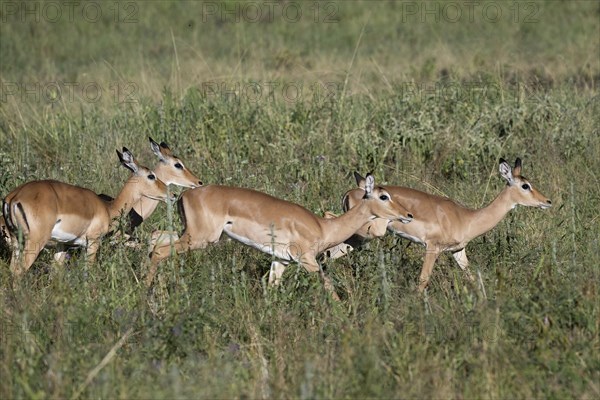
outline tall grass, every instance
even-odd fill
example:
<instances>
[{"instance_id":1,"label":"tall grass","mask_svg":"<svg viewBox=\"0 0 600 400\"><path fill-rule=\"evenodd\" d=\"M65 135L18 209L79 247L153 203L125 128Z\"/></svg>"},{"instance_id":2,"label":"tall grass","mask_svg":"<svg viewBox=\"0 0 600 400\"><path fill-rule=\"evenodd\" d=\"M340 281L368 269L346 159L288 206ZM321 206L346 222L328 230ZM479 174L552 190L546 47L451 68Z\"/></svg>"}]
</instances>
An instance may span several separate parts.
<instances>
[{"instance_id":1,"label":"tall grass","mask_svg":"<svg viewBox=\"0 0 600 400\"><path fill-rule=\"evenodd\" d=\"M0 398L118 397L123 398L356 398L427 397L510 398L515 397L596 398L600 393L600 329L598 225L600 153L598 94L598 4L591 2L539 3L538 23L502 21L497 23L402 20L403 2L336 4L339 21L334 24L277 21L256 23L201 22L202 3L137 3L138 23L117 25L110 17L94 25L81 20L53 24L12 20L1 23L1 82L94 81L104 88L113 83L134 83L138 89L132 104L107 96L96 102L62 97L59 101L10 95L0 105L0 192L5 194L22 182L51 177L115 195L128 174L119 166L113 149L128 146L146 166L156 163L147 143L147 135L167 142L202 181L255 188L306 206L316 213L341 210L340 195L353 186L352 171L373 171L380 183L401 184L450 197L472 208L487 204L503 187L497 172L497 158L523 158L523 172L555 205L548 212L517 207L493 230L467 247L477 282L468 281L449 256L439 258L426 296L415 293L424 249L389 235L342 259L323 263L343 301L332 305L317 278L294 266L286 271L280 288L266 288L269 257L229 240L161 264L155 288L148 294L142 282L148 253L121 246L103 246L93 267L76 255L64 269L51 265L51 252L43 252L16 291L12 289L6 250L0 262ZM231 85L270 82L335 83L335 91L305 94L294 102L281 96L252 102L248 95L206 91L206 82ZM153 230L167 227L165 206L142 225L138 236L143 243Z\"/></svg>"}]
</instances>

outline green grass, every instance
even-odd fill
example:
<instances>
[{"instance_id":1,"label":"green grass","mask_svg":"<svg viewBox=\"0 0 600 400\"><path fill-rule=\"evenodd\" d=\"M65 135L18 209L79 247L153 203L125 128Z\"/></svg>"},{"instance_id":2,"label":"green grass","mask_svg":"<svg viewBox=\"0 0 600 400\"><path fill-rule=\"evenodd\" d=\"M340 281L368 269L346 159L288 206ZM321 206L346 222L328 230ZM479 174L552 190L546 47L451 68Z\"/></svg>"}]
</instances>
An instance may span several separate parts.
<instances>
[{"instance_id":1,"label":"green grass","mask_svg":"<svg viewBox=\"0 0 600 400\"><path fill-rule=\"evenodd\" d=\"M467 246L473 272L481 274L481 283L471 284L447 254L438 259L426 297L415 293L424 249L392 236L372 242L349 257L325 263L343 302L329 302L319 279L294 266L287 269L280 288L265 287L270 257L230 240L162 263L155 289L148 295L142 282L147 253L122 246L103 246L93 267L78 257L63 269L51 266L51 251L43 252L16 291L12 289L6 248L0 262L0 398L552 398L597 398L600 394L600 317L599 270L600 146L598 88L600 72L598 6L597 2L564 2L518 3L520 7L537 5L536 22L512 21L509 16L494 24L479 17L474 23L403 19L401 2L334 4L339 22L327 24L303 17L297 24L280 19L262 23L202 21L202 3L136 3L136 24L115 23L110 12L98 24L79 19L54 23L8 19L0 25L0 77L3 84L66 81L98 84L107 93L97 102L62 96L58 101L10 94L0 104L0 193L4 195L21 183L35 179L54 178L115 195L129 174L119 166L114 150L126 145L146 166L155 164L146 136L167 142L203 182L251 187L303 205L318 214L328 210L341 212L341 195L354 185L351 171L373 171L378 182L404 185L448 196L469 207L485 206L504 186L497 172L498 157L523 159L523 173L555 206L545 211L517 207L495 229ZM299 101L286 101L279 91L271 101L206 94L202 84L242 85L301 82L308 88L331 82L337 88L328 96L307 90ZM165 205L140 227L139 237L145 241L153 230L169 227ZM136 87L132 104L110 91L110 84Z\"/></svg>"}]
</instances>

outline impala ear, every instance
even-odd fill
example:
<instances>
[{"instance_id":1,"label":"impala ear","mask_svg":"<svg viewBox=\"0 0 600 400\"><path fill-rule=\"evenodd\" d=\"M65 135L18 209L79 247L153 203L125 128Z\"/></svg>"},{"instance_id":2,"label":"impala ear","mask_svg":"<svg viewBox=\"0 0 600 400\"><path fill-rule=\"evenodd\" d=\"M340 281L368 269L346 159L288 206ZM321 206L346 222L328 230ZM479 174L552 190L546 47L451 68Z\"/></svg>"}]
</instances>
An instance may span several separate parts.
<instances>
[{"instance_id":1,"label":"impala ear","mask_svg":"<svg viewBox=\"0 0 600 400\"><path fill-rule=\"evenodd\" d=\"M513 168L513 175L516 176L521 176L521 171L522 163L520 158L516 158L514 170Z\"/></svg>"},{"instance_id":2,"label":"impala ear","mask_svg":"<svg viewBox=\"0 0 600 400\"><path fill-rule=\"evenodd\" d=\"M155 141L150 137L149 138L149 139L152 151L159 159L159 160L164 162L166 160L162 152L161 146Z\"/></svg>"},{"instance_id":3,"label":"impala ear","mask_svg":"<svg viewBox=\"0 0 600 400\"><path fill-rule=\"evenodd\" d=\"M499 165L499 171L501 176L506 180L509 185L513 185L514 181L512 170L509 164L502 158L500 158Z\"/></svg>"},{"instance_id":4,"label":"impala ear","mask_svg":"<svg viewBox=\"0 0 600 400\"><path fill-rule=\"evenodd\" d=\"M357 171L354 171L354 176L358 187L364 189L365 185L365 178L360 175Z\"/></svg>"},{"instance_id":5,"label":"impala ear","mask_svg":"<svg viewBox=\"0 0 600 400\"><path fill-rule=\"evenodd\" d=\"M130 170L135 174L139 169L139 168L136 162L132 153L125 147L123 147L123 153L122 153L117 150L117 153L119 157L121 164Z\"/></svg>"},{"instance_id":6,"label":"impala ear","mask_svg":"<svg viewBox=\"0 0 600 400\"><path fill-rule=\"evenodd\" d=\"M347 192L344 196L342 200L342 208L344 212L346 212L350 209L350 205L349 192Z\"/></svg>"},{"instance_id":7,"label":"impala ear","mask_svg":"<svg viewBox=\"0 0 600 400\"><path fill-rule=\"evenodd\" d=\"M163 151L163 153L170 154L171 154L171 149L168 144L164 142L160 142L160 147Z\"/></svg>"},{"instance_id":8,"label":"impala ear","mask_svg":"<svg viewBox=\"0 0 600 400\"><path fill-rule=\"evenodd\" d=\"M372 194L374 187L375 183L373 175L372 176L369 172L366 177L365 180L365 188L364 186L365 193L365 197L370 197Z\"/></svg>"}]
</instances>

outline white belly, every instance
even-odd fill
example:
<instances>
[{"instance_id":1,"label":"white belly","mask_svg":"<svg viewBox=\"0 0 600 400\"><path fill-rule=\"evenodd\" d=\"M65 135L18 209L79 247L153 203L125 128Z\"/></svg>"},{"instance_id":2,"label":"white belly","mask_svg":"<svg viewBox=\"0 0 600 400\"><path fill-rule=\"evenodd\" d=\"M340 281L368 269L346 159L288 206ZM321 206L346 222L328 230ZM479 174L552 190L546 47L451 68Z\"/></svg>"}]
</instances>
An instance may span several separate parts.
<instances>
[{"instance_id":1,"label":"white belly","mask_svg":"<svg viewBox=\"0 0 600 400\"><path fill-rule=\"evenodd\" d=\"M226 225L223 230L228 236L244 244L254 248L263 252L274 256L282 260L290 261L294 260L293 259L290 254L289 249L289 245L282 243L272 242L274 243L259 243L252 240L244 236L238 235L231 231L230 226Z\"/></svg>"},{"instance_id":2,"label":"white belly","mask_svg":"<svg viewBox=\"0 0 600 400\"><path fill-rule=\"evenodd\" d=\"M404 232L391 230L393 233L404 238L416 243L423 245L426 245L420 238L410 235Z\"/></svg>"},{"instance_id":3,"label":"white belly","mask_svg":"<svg viewBox=\"0 0 600 400\"><path fill-rule=\"evenodd\" d=\"M81 246L85 246L86 242L85 238L80 237L76 235L61 229L61 224L59 221L53 228L51 235L52 239L57 242L64 243L72 243Z\"/></svg>"}]
</instances>

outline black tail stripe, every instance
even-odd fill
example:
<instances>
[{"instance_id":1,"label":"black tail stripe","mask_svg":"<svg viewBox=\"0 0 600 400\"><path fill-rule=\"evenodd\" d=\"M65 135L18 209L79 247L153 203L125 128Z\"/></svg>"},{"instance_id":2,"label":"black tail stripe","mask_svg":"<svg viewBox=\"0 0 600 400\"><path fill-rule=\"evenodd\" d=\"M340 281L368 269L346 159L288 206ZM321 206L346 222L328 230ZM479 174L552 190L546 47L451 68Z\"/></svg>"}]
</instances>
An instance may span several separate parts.
<instances>
[{"instance_id":1,"label":"black tail stripe","mask_svg":"<svg viewBox=\"0 0 600 400\"><path fill-rule=\"evenodd\" d=\"M3 204L2 211L5 221L7 227L9 231L14 232L16 231L16 228L12 219L12 216L10 212L10 204L5 201L7 200L3 200Z\"/></svg>"},{"instance_id":2,"label":"black tail stripe","mask_svg":"<svg viewBox=\"0 0 600 400\"><path fill-rule=\"evenodd\" d=\"M24 211L23 207L21 203L17 203L17 207L22 215L26 225L28 233L30 231L30 227L28 222L27 217Z\"/></svg>"}]
</instances>

